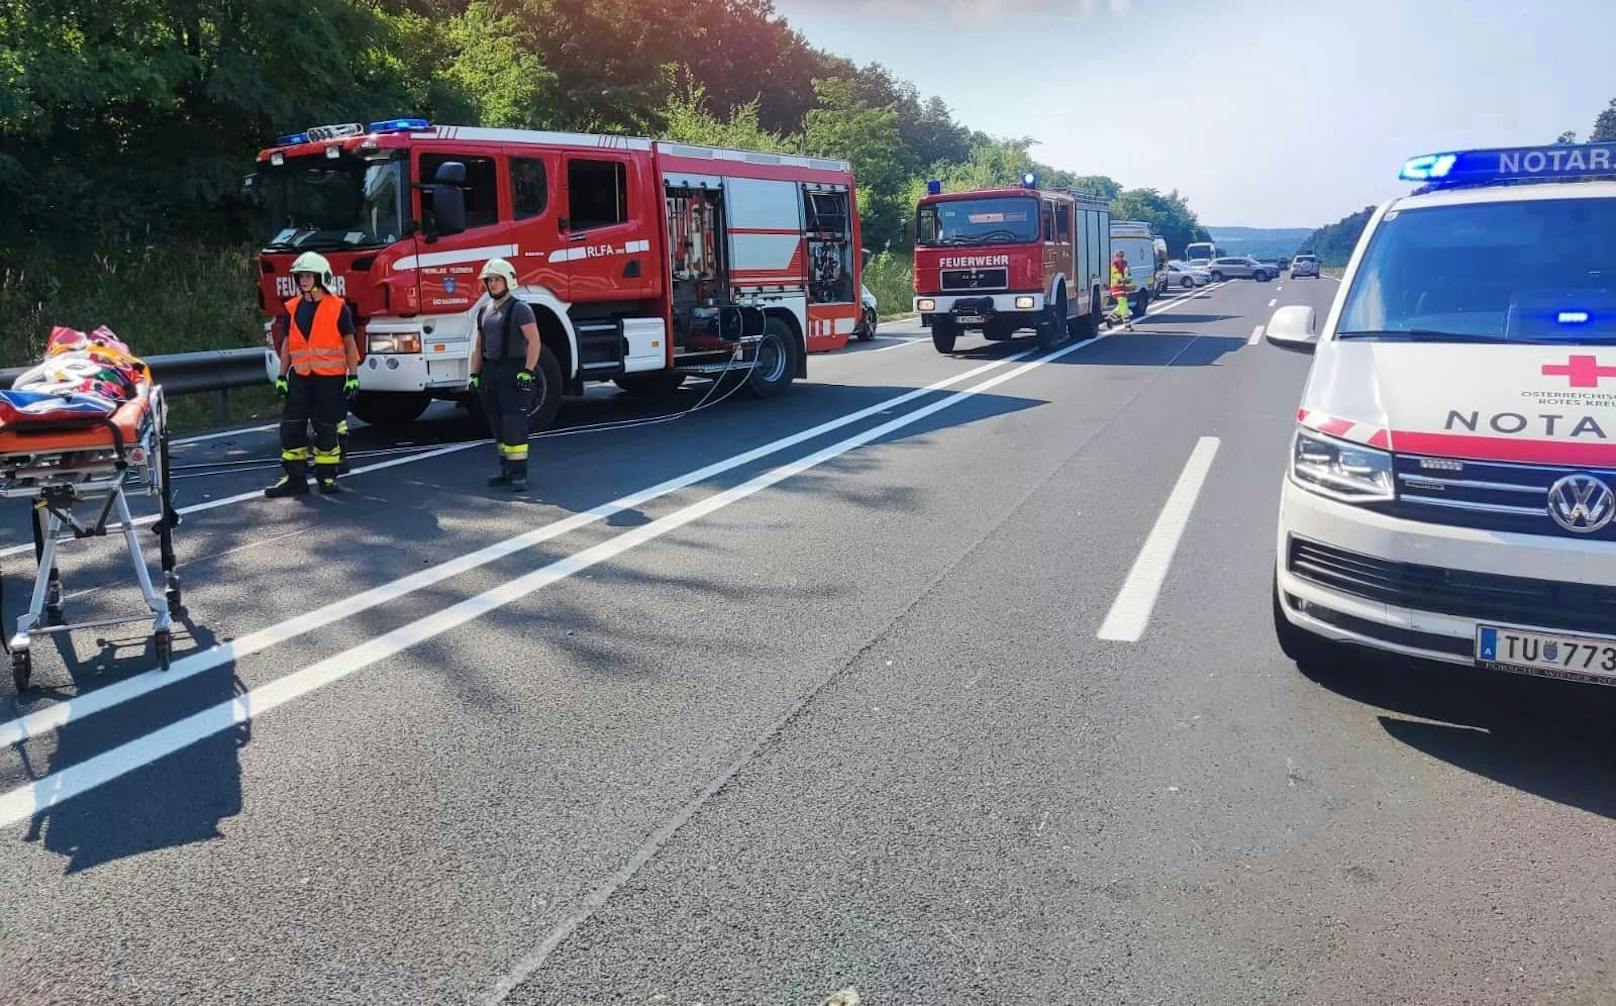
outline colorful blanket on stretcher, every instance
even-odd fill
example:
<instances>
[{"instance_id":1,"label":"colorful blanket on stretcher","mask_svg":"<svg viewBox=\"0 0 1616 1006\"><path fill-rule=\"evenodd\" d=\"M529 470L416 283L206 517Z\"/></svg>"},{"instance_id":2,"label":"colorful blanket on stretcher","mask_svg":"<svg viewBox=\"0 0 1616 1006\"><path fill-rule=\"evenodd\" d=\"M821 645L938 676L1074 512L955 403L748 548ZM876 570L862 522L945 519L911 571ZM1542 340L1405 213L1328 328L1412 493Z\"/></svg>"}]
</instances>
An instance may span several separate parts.
<instances>
[{"instance_id":1,"label":"colorful blanket on stretcher","mask_svg":"<svg viewBox=\"0 0 1616 1006\"><path fill-rule=\"evenodd\" d=\"M76 420L93 421L112 415L119 407L141 393L141 386L151 383L151 370L105 325L88 334L60 326L51 331L44 360L18 377L9 391L0 391L0 424L21 423L53 423Z\"/></svg>"}]
</instances>

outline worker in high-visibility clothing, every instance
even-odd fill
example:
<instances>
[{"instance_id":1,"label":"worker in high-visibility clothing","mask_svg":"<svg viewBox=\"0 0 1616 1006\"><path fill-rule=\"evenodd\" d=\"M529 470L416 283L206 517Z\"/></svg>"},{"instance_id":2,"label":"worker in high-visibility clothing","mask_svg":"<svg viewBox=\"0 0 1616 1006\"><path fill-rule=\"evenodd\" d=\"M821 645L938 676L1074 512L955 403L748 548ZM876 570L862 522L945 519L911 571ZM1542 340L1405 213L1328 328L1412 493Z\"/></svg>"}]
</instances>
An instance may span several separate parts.
<instances>
[{"instance_id":1,"label":"worker in high-visibility clothing","mask_svg":"<svg viewBox=\"0 0 1616 1006\"><path fill-rule=\"evenodd\" d=\"M512 294L518 282L513 265L501 257L487 261L479 276L492 302L479 310L473 332L474 345L470 360L470 388L478 393L499 453L500 473L487 481L492 486L506 486L513 492L526 492L529 417L536 403L536 375L542 346L533 307Z\"/></svg>"},{"instance_id":2,"label":"worker in high-visibility clothing","mask_svg":"<svg viewBox=\"0 0 1616 1006\"><path fill-rule=\"evenodd\" d=\"M359 361L354 322L345 301L334 293L335 278L329 262L318 253L306 252L295 260L290 270L299 295L285 302L285 313L275 320L273 340L279 348L279 375L274 386L284 401L280 430L284 476L264 492L270 499L308 494L307 473L311 455L309 429L313 425L313 459L317 484L324 495L339 492L338 478L341 455L339 429L346 419L349 398L358 391L357 369Z\"/></svg>"},{"instance_id":3,"label":"worker in high-visibility clothing","mask_svg":"<svg viewBox=\"0 0 1616 1006\"><path fill-rule=\"evenodd\" d=\"M1130 270L1123 251L1119 249L1115 253L1110 270L1110 292L1117 302L1114 318L1123 323L1127 331L1134 331L1128 297L1134 288Z\"/></svg>"}]
</instances>

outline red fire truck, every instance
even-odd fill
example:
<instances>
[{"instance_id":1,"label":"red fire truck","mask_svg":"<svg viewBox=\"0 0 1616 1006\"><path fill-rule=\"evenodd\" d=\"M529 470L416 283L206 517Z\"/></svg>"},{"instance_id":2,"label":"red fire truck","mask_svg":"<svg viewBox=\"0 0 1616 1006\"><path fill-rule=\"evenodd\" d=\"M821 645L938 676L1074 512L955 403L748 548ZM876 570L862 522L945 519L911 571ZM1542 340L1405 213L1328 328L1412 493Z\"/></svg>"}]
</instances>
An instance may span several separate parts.
<instances>
[{"instance_id":1,"label":"red fire truck","mask_svg":"<svg viewBox=\"0 0 1616 1006\"><path fill-rule=\"evenodd\" d=\"M1109 249L1109 211L1106 204L1093 194L1076 190L1040 190L1033 175L1027 175L1022 187L945 193L934 180L918 206L914 270L915 307L940 353L952 352L961 330L980 330L988 340L1005 340L1021 329L1035 330L1041 348L1053 348L1070 337L1096 333L1103 312Z\"/></svg>"},{"instance_id":2,"label":"red fire truck","mask_svg":"<svg viewBox=\"0 0 1616 1006\"><path fill-rule=\"evenodd\" d=\"M631 393L666 393L690 376L746 371L747 388L761 397L779 393L806 373L806 354L843 347L860 319L860 236L852 169L843 161L692 146L631 137L447 126L407 119L313 127L262 150L248 184L267 216L258 295L265 313L274 313L294 292L287 271L296 254L314 249L328 258L361 330L360 390L352 411L367 422L388 425L413 421L433 399L466 399L472 326L485 295L477 274L489 257L509 258L521 282L516 294L535 308L544 345L532 426L540 429L551 422L564 394L582 394L584 382L611 380Z\"/></svg>"}]
</instances>

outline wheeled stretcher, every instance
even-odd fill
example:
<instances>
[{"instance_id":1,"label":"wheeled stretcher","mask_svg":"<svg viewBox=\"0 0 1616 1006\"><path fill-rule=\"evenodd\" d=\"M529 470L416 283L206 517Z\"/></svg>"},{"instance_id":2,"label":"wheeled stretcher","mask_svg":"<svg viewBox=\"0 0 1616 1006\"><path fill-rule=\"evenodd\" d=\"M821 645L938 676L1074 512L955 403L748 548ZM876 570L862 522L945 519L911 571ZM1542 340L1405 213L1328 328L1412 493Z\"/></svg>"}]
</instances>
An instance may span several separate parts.
<instances>
[{"instance_id":1,"label":"wheeled stretcher","mask_svg":"<svg viewBox=\"0 0 1616 1006\"><path fill-rule=\"evenodd\" d=\"M33 635L120 624L152 618L152 637L159 666L168 669L172 650L172 608L180 605L181 593L173 546L173 532L179 521L171 499L166 403L160 386L142 381L134 397L118 405L111 415L66 416L0 425L0 498L32 499L36 569L28 611L20 616L9 644L15 687L25 691L31 678L31 644ZM73 540L106 535L111 522L122 535L148 610L141 614L73 624L64 620L62 580L56 562L58 547ZM126 496L131 489L161 498L157 526L163 592L158 594L148 568Z\"/></svg>"}]
</instances>

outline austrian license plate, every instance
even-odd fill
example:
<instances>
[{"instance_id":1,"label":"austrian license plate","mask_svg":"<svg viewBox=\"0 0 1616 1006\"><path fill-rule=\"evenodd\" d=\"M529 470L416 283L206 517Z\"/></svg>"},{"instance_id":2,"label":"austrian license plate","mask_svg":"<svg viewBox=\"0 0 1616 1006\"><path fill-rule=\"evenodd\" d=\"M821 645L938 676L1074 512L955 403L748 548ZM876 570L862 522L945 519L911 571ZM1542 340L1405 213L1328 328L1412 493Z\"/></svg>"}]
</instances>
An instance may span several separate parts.
<instances>
[{"instance_id":1,"label":"austrian license plate","mask_svg":"<svg viewBox=\"0 0 1616 1006\"><path fill-rule=\"evenodd\" d=\"M956 322L963 324L978 324L983 323L987 320L984 315L974 314L963 314L955 316Z\"/></svg>"},{"instance_id":2,"label":"austrian license plate","mask_svg":"<svg viewBox=\"0 0 1616 1006\"><path fill-rule=\"evenodd\" d=\"M1477 628L1475 658L1480 665L1497 669L1541 676L1612 685L1616 685L1616 638L1572 636L1504 627L1482 626Z\"/></svg>"}]
</instances>

